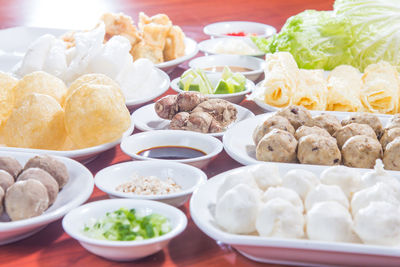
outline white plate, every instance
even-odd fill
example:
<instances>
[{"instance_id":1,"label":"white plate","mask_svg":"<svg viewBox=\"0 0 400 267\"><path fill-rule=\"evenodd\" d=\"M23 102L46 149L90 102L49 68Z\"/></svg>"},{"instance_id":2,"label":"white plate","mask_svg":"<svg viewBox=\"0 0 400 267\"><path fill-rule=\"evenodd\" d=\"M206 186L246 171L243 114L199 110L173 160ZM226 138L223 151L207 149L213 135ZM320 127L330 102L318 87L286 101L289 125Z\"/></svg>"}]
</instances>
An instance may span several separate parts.
<instances>
[{"instance_id":1,"label":"white plate","mask_svg":"<svg viewBox=\"0 0 400 267\"><path fill-rule=\"evenodd\" d=\"M259 58L246 56L236 55L213 55L209 56L197 57L189 62L189 67L193 69L199 68L203 69L210 68L218 66L229 66L227 67L234 66L241 67L250 69L250 71L240 72L242 74L248 79L254 82L263 74L264 69L265 61ZM205 70L206 73L216 73L212 71Z\"/></svg>"},{"instance_id":2,"label":"white plate","mask_svg":"<svg viewBox=\"0 0 400 267\"><path fill-rule=\"evenodd\" d=\"M206 55L221 54L228 54L226 53L219 53L215 52L215 47L218 43L222 42L225 46L228 42L235 42L239 40L243 40L245 42L249 45L257 50L257 52L250 54L246 54L246 56L251 56L262 57L266 54L264 52L260 51L250 38L246 37L240 37L242 38L234 37L221 37L223 38L218 38L210 39L200 42L198 46L199 46L199 50L206 54Z\"/></svg>"},{"instance_id":3,"label":"white plate","mask_svg":"<svg viewBox=\"0 0 400 267\"><path fill-rule=\"evenodd\" d=\"M0 151L19 152L26 152L38 154L48 154L52 155L65 157L74 159L83 163L86 163L94 159L100 153L112 148L121 143L121 140L131 135L134 129L134 125L132 115L131 118L131 125L128 130L124 132L121 138L112 142L103 144L97 146L86 148L74 150L64 151L53 150L35 149L28 148L6 147L0 147Z\"/></svg>"},{"instance_id":4,"label":"white plate","mask_svg":"<svg viewBox=\"0 0 400 267\"><path fill-rule=\"evenodd\" d=\"M144 200L122 199L112 199L92 202L71 210L63 219L62 224L65 231L73 238L77 240L86 249L92 253L110 260L121 261L130 261L145 257L161 250L168 244L170 240L183 232L187 225L187 219L185 215L181 210L166 204L154 201ZM162 215L166 217L170 220L171 227L171 231L161 236L156 237L144 240L122 241L116 241L96 239L86 236L83 232L86 223L93 219L101 218L108 212L113 212L120 208L135 209L147 215L154 213Z\"/></svg>"},{"instance_id":5,"label":"white plate","mask_svg":"<svg viewBox=\"0 0 400 267\"><path fill-rule=\"evenodd\" d=\"M170 121L160 118L156 113L154 109L154 103L140 108L134 112L133 112L132 116L135 125L139 130L144 131L161 130L165 130L169 129ZM248 118L254 117L253 113L247 109L239 105L233 104L238 111L237 118L235 122L228 127L230 127L235 123L244 120ZM216 137L220 137L224 135L224 131L220 133L211 133L207 134Z\"/></svg>"},{"instance_id":6,"label":"white plate","mask_svg":"<svg viewBox=\"0 0 400 267\"><path fill-rule=\"evenodd\" d=\"M232 103L238 104L242 102L246 95L252 92L254 88L254 83L250 80L246 79L246 81L245 90L241 92L228 94L204 94L209 98L214 98L223 99ZM171 85L170 85L173 90L179 93L184 92L186 92L180 89L178 84L180 80L180 77L178 77L173 80L172 79ZM215 80L218 76L218 79L221 75L221 73L210 73L206 75L211 79L209 80L213 79Z\"/></svg>"},{"instance_id":7,"label":"white plate","mask_svg":"<svg viewBox=\"0 0 400 267\"><path fill-rule=\"evenodd\" d=\"M199 49L197 43L197 42L190 38L186 37L185 38L185 55L176 59L157 64L155 66L159 68L168 73L172 72L178 65L192 58L198 53Z\"/></svg>"},{"instance_id":8,"label":"white plate","mask_svg":"<svg viewBox=\"0 0 400 267\"><path fill-rule=\"evenodd\" d=\"M255 34L259 37L263 37L266 38L271 36L275 34L276 30L273 26L261 23L246 21L221 21L223 22L218 22L210 24L204 27L203 30L204 33L211 36L211 38L218 37L228 37L227 33L233 33L244 32L248 34Z\"/></svg>"},{"instance_id":9,"label":"white plate","mask_svg":"<svg viewBox=\"0 0 400 267\"><path fill-rule=\"evenodd\" d=\"M200 229L209 236L214 239L231 245L239 252L245 256L253 260L267 263L296 265L307 266L330 266L334 265L355 266L400 266L400 248L370 245L333 242L329 242L295 239L283 239L263 237L251 235L240 235L227 233L219 228L215 222L214 215L217 191L224 180L230 173L237 171L237 168L229 171L222 173L210 179L193 193L190 203L190 212L193 220ZM281 163L277 163L281 172L293 169L305 169L318 174L330 166L298 165ZM367 169L356 169L362 172L371 171ZM396 177L397 172L389 172Z\"/></svg>"},{"instance_id":10,"label":"white plate","mask_svg":"<svg viewBox=\"0 0 400 267\"><path fill-rule=\"evenodd\" d=\"M131 161L113 165L103 169L98 172L95 177L95 185L101 190L106 193L112 198L125 198L149 200L154 200L178 207L184 204L188 200L195 189L206 181L207 177L205 173L199 169L189 165L175 162L165 161ZM134 174L143 177L154 176L164 181L168 178L172 179L181 187L180 191L168 194L160 195L143 195L123 192L116 190L116 187L124 183L131 181Z\"/></svg>"},{"instance_id":11,"label":"white plate","mask_svg":"<svg viewBox=\"0 0 400 267\"><path fill-rule=\"evenodd\" d=\"M62 157L57 157L66 165L70 178L68 182L59 193L56 200L42 215L27 219L18 221L7 221L9 220L5 213L0 217L0 245L10 243L32 235L46 226L50 223L62 217L69 211L85 202L91 195L94 186L93 177L90 171L83 165L73 160ZM24 166L29 159L35 156L35 153L8 152L4 152L0 151L0 156L7 156L15 158Z\"/></svg>"},{"instance_id":12,"label":"white plate","mask_svg":"<svg viewBox=\"0 0 400 267\"><path fill-rule=\"evenodd\" d=\"M223 142L225 150L233 159L244 165L247 165L260 163L263 161L258 161L255 156L255 150L256 148L252 136L255 128L269 117L275 114L274 112L270 113L258 115L252 118L247 119L243 121L239 122L228 129L225 133L223 137ZM314 116L325 113L328 113L337 117L340 121L346 117L355 113L345 112L337 112L315 111L311 111L311 114ZM390 115L375 115L379 117L383 125L386 125L392 116ZM301 166L301 164L293 163L291 165L297 166Z\"/></svg>"}]
</instances>

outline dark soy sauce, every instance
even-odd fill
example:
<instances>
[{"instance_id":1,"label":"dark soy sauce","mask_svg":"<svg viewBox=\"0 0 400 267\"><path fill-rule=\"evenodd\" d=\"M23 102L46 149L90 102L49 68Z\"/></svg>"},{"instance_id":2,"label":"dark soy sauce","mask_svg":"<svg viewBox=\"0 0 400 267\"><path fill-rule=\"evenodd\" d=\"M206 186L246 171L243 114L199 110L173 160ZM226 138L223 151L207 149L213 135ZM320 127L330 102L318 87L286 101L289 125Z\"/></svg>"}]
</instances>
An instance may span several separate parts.
<instances>
[{"instance_id":1,"label":"dark soy sauce","mask_svg":"<svg viewBox=\"0 0 400 267\"><path fill-rule=\"evenodd\" d=\"M200 157L206 155L206 153L200 150L194 148L182 146L161 146L157 147L154 147L140 151L136 154L138 155L150 158L158 159L173 160L178 160L195 158Z\"/></svg>"}]
</instances>

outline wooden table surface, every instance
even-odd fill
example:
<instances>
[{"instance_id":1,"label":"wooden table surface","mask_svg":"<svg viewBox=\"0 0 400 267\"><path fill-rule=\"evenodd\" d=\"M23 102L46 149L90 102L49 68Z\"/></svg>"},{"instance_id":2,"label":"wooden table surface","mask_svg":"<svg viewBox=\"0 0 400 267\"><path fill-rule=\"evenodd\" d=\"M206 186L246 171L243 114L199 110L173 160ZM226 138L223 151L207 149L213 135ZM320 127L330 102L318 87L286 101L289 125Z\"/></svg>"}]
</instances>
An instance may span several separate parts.
<instances>
[{"instance_id":1,"label":"wooden table surface","mask_svg":"<svg viewBox=\"0 0 400 267\"><path fill-rule=\"evenodd\" d=\"M199 41L207 39L202 30L205 25L216 21L233 20L255 21L272 25L279 30L287 18L306 9L328 10L332 8L333 0L235 0L227 1L215 0L211 1L201 0L197 1L185 0L148 0L144 1L134 0L96 0L12 0L0 0L0 28L5 28L24 25L43 27L85 29L94 25L100 15L104 12L123 12L131 16L136 20L140 11L153 15L159 13L166 13L174 23L182 27L187 36ZM88 252L64 232L61 225L61 219L50 224L46 228L27 239L0 247L0 266L115 266L117 263L103 259ZM165 249L158 253L137 261L126 263L118 263L118 265L163 266L257 266L261 264L249 260L227 245L219 244L200 231L190 218L189 207L189 201L182 209L189 219L187 228L181 235L171 241ZM94 175L103 168L113 164L130 160L118 146L101 154L93 161L86 165ZM241 165L230 158L227 153L223 152L204 170L209 178L215 175ZM107 198L106 194L95 188L88 202ZM240 104L258 114L263 113L254 103L245 101ZM171 80L181 74L187 67L187 62L179 66L171 75ZM171 89L166 94L174 93Z\"/></svg>"}]
</instances>

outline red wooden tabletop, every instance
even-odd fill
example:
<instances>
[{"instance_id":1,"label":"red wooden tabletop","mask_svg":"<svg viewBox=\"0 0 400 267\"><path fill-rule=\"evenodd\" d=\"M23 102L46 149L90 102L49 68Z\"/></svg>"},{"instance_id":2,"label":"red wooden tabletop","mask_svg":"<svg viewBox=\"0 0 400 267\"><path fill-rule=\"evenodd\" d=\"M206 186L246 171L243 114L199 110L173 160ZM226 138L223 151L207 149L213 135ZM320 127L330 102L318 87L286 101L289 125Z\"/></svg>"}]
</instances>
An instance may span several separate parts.
<instances>
[{"instance_id":1,"label":"red wooden tabletop","mask_svg":"<svg viewBox=\"0 0 400 267\"><path fill-rule=\"evenodd\" d=\"M7 28L21 25L70 29L86 29L94 25L101 14L105 12L123 12L131 16L136 20L140 11L153 15L159 13L165 13L170 17L173 23L182 27L187 36L199 41L207 39L202 30L205 25L216 21L233 20L254 21L269 24L280 29L288 17L307 9L327 10L332 9L333 0L233 0L229 1L215 0L148 0L144 1L132 0L0 0L0 28ZM0 266L115 266L117 263L103 259L88 252L64 232L61 225L61 219L50 224L46 228L30 237L20 241L0 247ZM181 235L171 241L165 249L158 253L137 261L126 263L118 263L118 265L163 266L232 266L256 266L261 264L249 260L238 253L229 246L219 244L200 231L190 218L189 207L189 201L182 209L189 219L187 228ZM103 168L113 164L131 160L118 146L101 154L93 161L86 165L94 175ZM241 166L223 152L204 170L209 178L224 171ZM89 202L108 198L106 194L95 188ZM252 102L244 101L241 105L251 110L256 114L260 114L261 110ZM171 75L171 80L181 74L187 67L187 62L178 67ZM171 89L166 94L174 93Z\"/></svg>"}]
</instances>

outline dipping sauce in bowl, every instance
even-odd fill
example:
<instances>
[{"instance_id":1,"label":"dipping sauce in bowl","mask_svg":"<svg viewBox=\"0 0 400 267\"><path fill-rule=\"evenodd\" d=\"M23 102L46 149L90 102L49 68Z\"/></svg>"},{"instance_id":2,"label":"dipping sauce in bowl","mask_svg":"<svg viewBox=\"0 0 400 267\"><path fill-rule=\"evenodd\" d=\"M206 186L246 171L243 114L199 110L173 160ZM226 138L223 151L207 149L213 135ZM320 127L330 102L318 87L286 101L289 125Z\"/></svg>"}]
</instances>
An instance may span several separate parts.
<instances>
[{"instance_id":1,"label":"dipping sauce in bowl","mask_svg":"<svg viewBox=\"0 0 400 267\"><path fill-rule=\"evenodd\" d=\"M194 148L182 146L159 146L157 147L153 147L143 150L140 151L136 154L145 157L156 159L173 160L178 160L195 158L207 155L206 153L200 150Z\"/></svg>"},{"instance_id":2,"label":"dipping sauce in bowl","mask_svg":"<svg viewBox=\"0 0 400 267\"><path fill-rule=\"evenodd\" d=\"M252 69L239 66L228 66L231 71L234 72L248 72L253 71ZM224 66L212 66L214 67L208 67L203 69L207 71L218 72L222 72L224 70Z\"/></svg>"},{"instance_id":3,"label":"dipping sauce in bowl","mask_svg":"<svg viewBox=\"0 0 400 267\"><path fill-rule=\"evenodd\" d=\"M237 36L241 37L250 36L257 36L257 34L255 33L246 33L242 31L238 32L230 32L225 34L228 36Z\"/></svg>"}]
</instances>

